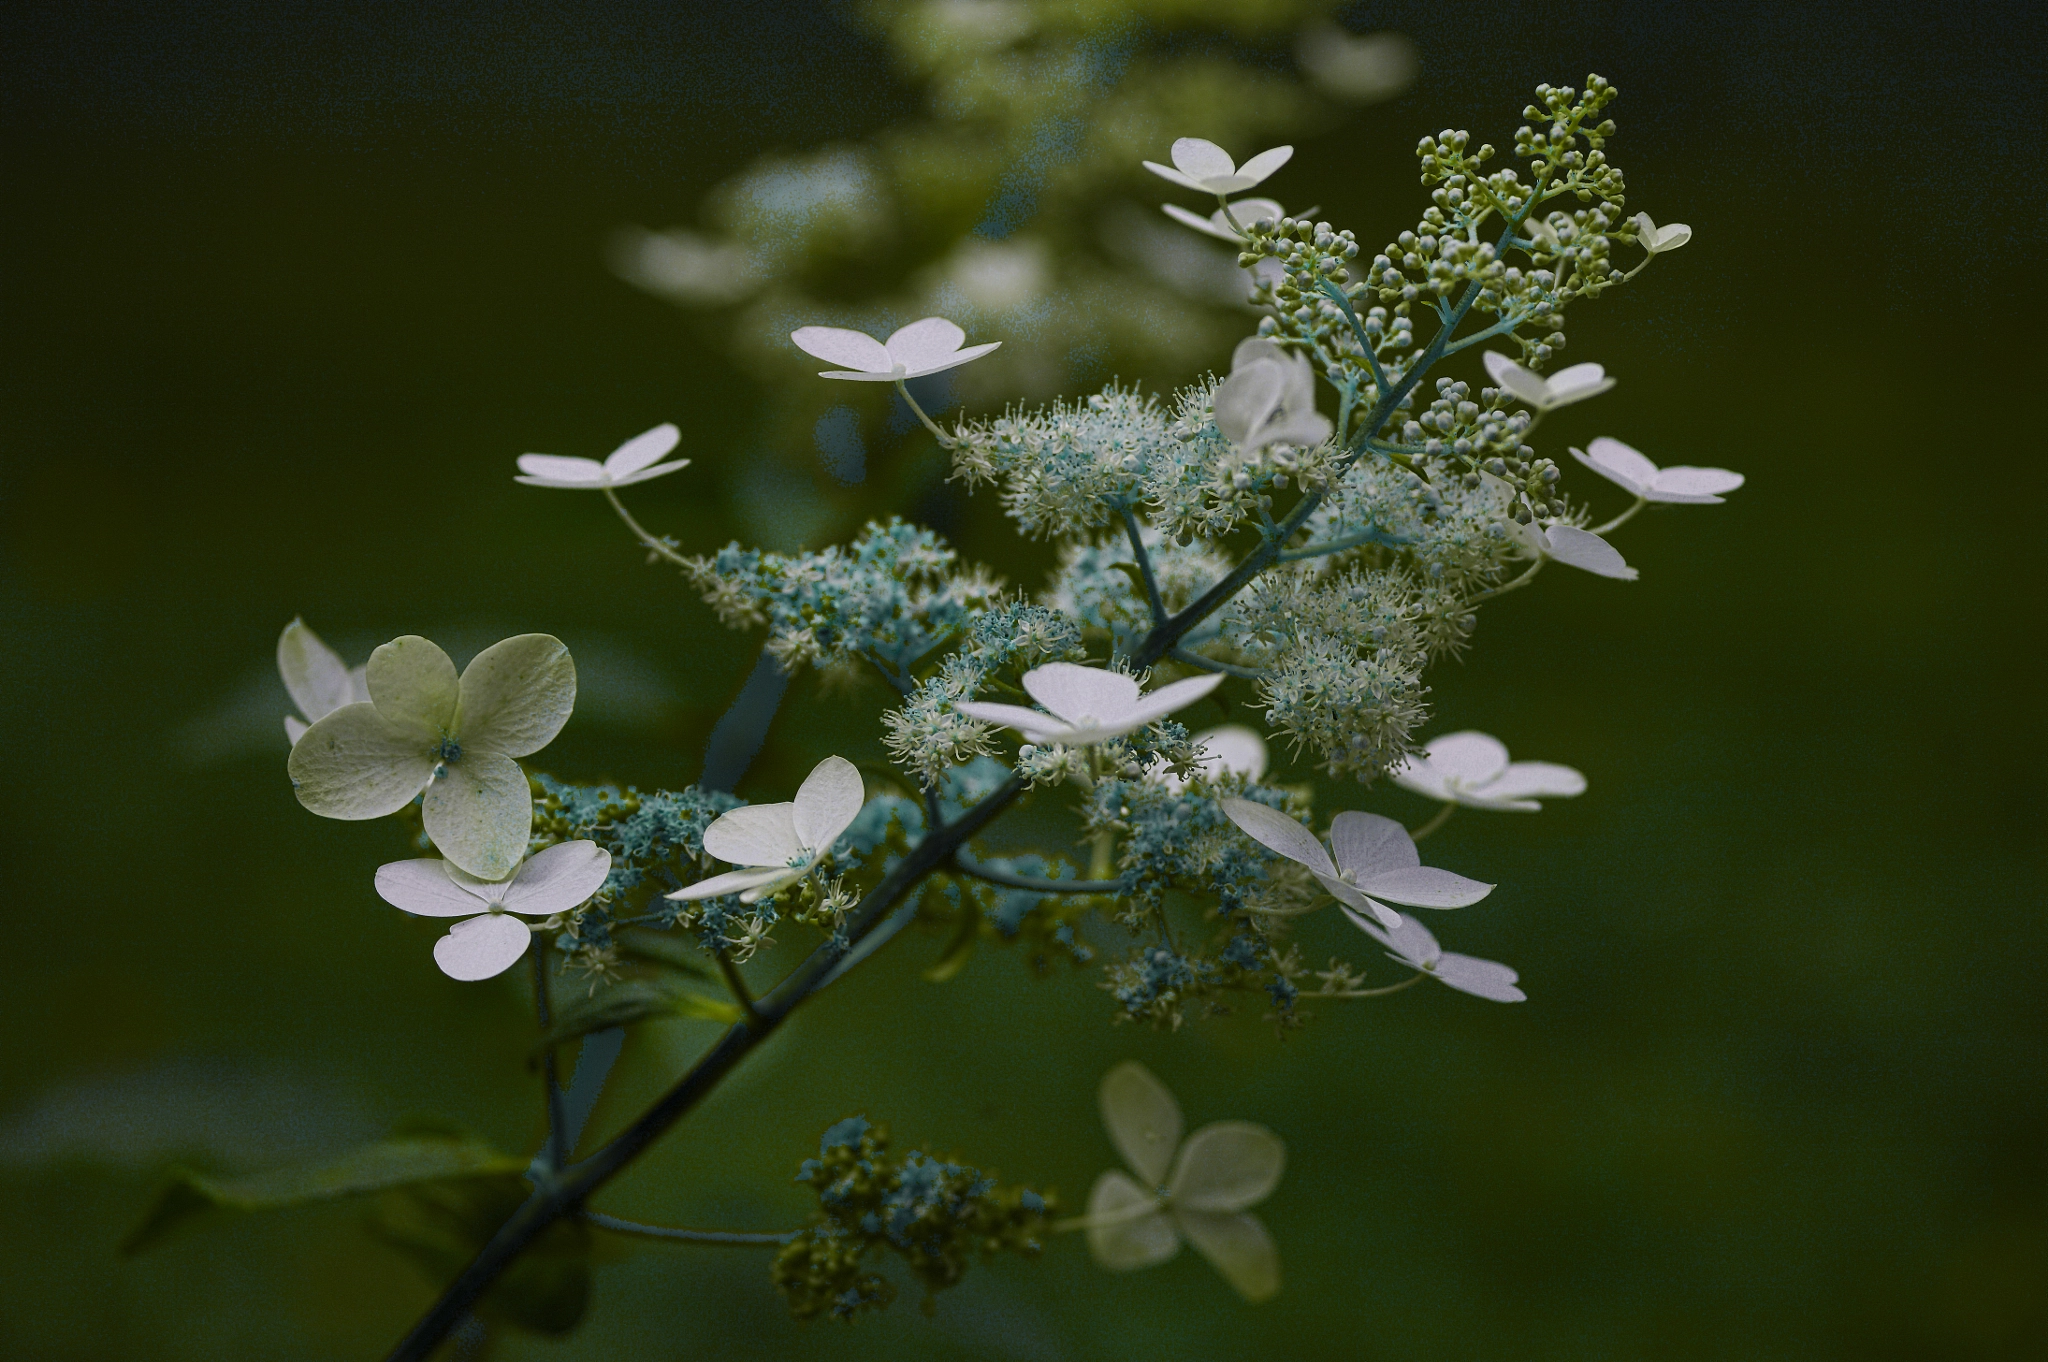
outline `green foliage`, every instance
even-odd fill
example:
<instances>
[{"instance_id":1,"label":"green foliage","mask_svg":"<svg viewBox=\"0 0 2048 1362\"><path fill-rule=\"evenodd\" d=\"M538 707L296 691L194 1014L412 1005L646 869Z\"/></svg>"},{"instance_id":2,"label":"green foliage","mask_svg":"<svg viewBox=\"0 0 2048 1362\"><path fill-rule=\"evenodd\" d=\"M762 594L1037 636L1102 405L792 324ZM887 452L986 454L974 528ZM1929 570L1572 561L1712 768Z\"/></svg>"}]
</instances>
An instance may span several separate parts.
<instances>
[{"instance_id":1,"label":"green foliage","mask_svg":"<svg viewBox=\"0 0 2048 1362\"><path fill-rule=\"evenodd\" d=\"M413 1262L433 1289L441 1290L461 1272L528 1197L528 1186L520 1176L502 1174L465 1180L438 1179L392 1189L379 1196L367 1221L372 1235ZM590 1236L582 1222L567 1217L552 1224L513 1262L476 1304L476 1312L487 1321L505 1323L546 1335L562 1335L574 1329L584 1314L590 1294Z\"/></svg>"},{"instance_id":2,"label":"green foliage","mask_svg":"<svg viewBox=\"0 0 2048 1362\"><path fill-rule=\"evenodd\" d=\"M991 1175L914 1151L900 1157L890 1154L888 1129L855 1116L830 1127L822 1138L819 1158L805 1160L796 1179L817 1191L820 1205L811 1225L777 1253L770 1275L796 1318L809 1320L825 1314L848 1321L863 1310L884 1308L894 1300L894 1288L867 1261L884 1251L898 1254L926 1286L925 1311L935 1309L935 1292L957 1284L972 1261L1007 1251L1033 1258L1041 1251L1048 1218L1057 1210L1054 1198L1021 1186L999 1186Z\"/></svg>"},{"instance_id":3,"label":"green foliage","mask_svg":"<svg viewBox=\"0 0 2048 1362\"><path fill-rule=\"evenodd\" d=\"M650 1020L689 1018L728 1024L739 1019L742 1011L728 999L713 997L663 977L626 979L570 997L565 1004L559 1007L553 1023L533 1047L533 1055L591 1033Z\"/></svg>"},{"instance_id":4,"label":"green foliage","mask_svg":"<svg viewBox=\"0 0 2048 1362\"><path fill-rule=\"evenodd\" d=\"M212 1208L249 1212L288 1208L431 1182L449 1183L523 1172L528 1162L473 1140L451 1135L407 1134L361 1147L333 1161L220 1179L180 1168L148 1213L120 1245L123 1254L134 1254L157 1243L173 1229Z\"/></svg>"}]
</instances>

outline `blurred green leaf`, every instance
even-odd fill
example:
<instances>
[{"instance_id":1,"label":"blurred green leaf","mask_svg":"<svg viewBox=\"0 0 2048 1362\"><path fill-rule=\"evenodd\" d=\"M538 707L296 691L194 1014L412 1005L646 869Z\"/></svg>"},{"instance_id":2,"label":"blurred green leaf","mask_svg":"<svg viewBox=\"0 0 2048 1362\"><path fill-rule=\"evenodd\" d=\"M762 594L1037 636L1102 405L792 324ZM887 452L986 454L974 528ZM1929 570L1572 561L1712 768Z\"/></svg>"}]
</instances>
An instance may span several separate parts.
<instances>
[{"instance_id":1,"label":"blurred green leaf","mask_svg":"<svg viewBox=\"0 0 2048 1362\"><path fill-rule=\"evenodd\" d=\"M662 1018L687 1018L709 1020L728 1024L740 1018L740 1009L730 1001L709 996L665 979L631 979L600 988L596 993L572 1000L561 1009L553 1024L531 1048L535 1059L548 1047L560 1045L590 1033Z\"/></svg>"},{"instance_id":2,"label":"blurred green leaf","mask_svg":"<svg viewBox=\"0 0 2048 1362\"><path fill-rule=\"evenodd\" d=\"M372 1235L413 1262L437 1291L454 1279L530 1195L524 1180L516 1175L440 1180L393 1189L379 1198L366 1224ZM580 1222L564 1219L543 1232L480 1299L476 1308L480 1316L550 1336L573 1330L587 1309L590 1287L590 1237Z\"/></svg>"},{"instance_id":3,"label":"blurred green leaf","mask_svg":"<svg viewBox=\"0 0 2048 1362\"><path fill-rule=\"evenodd\" d=\"M959 973L973 953L978 941L981 918L979 912L968 906L962 906L959 924L939 959L921 973L926 982L941 983L949 981Z\"/></svg>"},{"instance_id":4,"label":"blurred green leaf","mask_svg":"<svg viewBox=\"0 0 2048 1362\"><path fill-rule=\"evenodd\" d=\"M629 928L615 934L614 941L624 955L661 965L689 976L706 980L715 979L716 973L694 953L693 948L671 935L633 928Z\"/></svg>"},{"instance_id":5,"label":"blurred green leaf","mask_svg":"<svg viewBox=\"0 0 2048 1362\"><path fill-rule=\"evenodd\" d=\"M216 1207L241 1211L262 1211L342 1198L433 1180L515 1173L527 1167L527 1161L458 1135L408 1135L361 1147L335 1161L315 1166L288 1167L234 1178L216 1179L188 1169L178 1170L145 1217L119 1246L124 1255L137 1253L195 1215Z\"/></svg>"}]
</instances>

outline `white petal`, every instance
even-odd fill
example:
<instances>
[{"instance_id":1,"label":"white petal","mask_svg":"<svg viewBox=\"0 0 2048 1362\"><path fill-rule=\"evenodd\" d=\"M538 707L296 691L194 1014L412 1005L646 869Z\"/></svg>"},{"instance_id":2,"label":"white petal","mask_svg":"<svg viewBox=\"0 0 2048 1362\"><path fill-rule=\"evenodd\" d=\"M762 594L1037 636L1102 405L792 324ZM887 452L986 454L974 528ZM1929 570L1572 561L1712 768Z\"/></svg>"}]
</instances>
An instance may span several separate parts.
<instances>
[{"instance_id":1,"label":"white petal","mask_svg":"<svg viewBox=\"0 0 2048 1362\"><path fill-rule=\"evenodd\" d=\"M1526 404L1540 408L1552 401L1550 388L1540 376L1518 364L1503 354L1488 350L1482 355L1485 366L1496 384Z\"/></svg>"},{"instance_id":2,"label":"white petal","mask_svg":"<svg viewBox=\"0 0 2048 1362\"><path fill-rule=\"evenodd\" d=\"M1237 189L1249 189L1264 181L1286 164L1291 157L1294 148L1290 145L1273 148L1255 155L1236 171L1234 178L1239 181Z\"/></svg>"},{"instance_id":3,"label":"white petal","mask_svg":"<svg viewBox=\"0 0 2048 1362\"><path fill-rule=\"evenodd\" d=\"M1270 361L1259 361L1236 369L1216 390L1213 399L1213 418L1217 431L1234 444L1245 445L1278 408L1286 386L1286 374L1283 365Z\"/></svg>"},{"instance_id":4,"label":"white petal","mask_svg":"<svg viewBox=\"0 0 2048 1362\"><path fill-rule=\"evenodd\" d=\"M714 857L740 866L783 868L804 857L805 848L795 829L793 802L743 807L727 811L707 827L703 837L704 850Z\"/></svg>"},{"instance_id":5,"label":"white petal","mask_svg":"<svg viewBox=\"0 0 2048 1362\"><path fill-rule=\"evenodd\" d=\"M659 464L632 474L611 480L610 485L616 488L637 484L681 469L690 465L691 459L685 458Z\"/></svg>"},{"instance_id":6,"label":"white petal","mask_svg":"<svg viewBox=\"0 0 2048 1362\"><path fill-rule=\"evenodd\" d=\"M446 764L444 772L427 787L422 809L424 829L436 848L457 867L482 880L503 880L520 863L530 842L533 804L529 784L522 769L506 755L486 751L466 753L461 760Z\"/></svg>"},{"instance_id":7,"label":"white petal","mask_svg":"<svg viewBox=\"0 0 2048 1362\"><path fill-rule=\"evenodd\" d=\"M1546 532L1547 554L1557 561L1603 576L1619 580L1636 580L1638 571L1628 566L1621 554L1599 536L1573 526L1555 525Z\"/></svg>"},{"instance_id":8,"label":"white petal","mask_svg":"<svg viewBox=\"0 0 2048 1362\"><path fill-rule=\"evenodd\" d=\"M1453 799L1444 774L1433 765L1426 756L1411 755L1390 773L1398 786L1429 798L1446 801Z\"/></svg>"},{"instance_id":9,"label":"white petal","mask_svg":"<svg viewBox=\"0 0 2048 1362\"><path fill-rule=\"evenodd\" d=\"M1107 1071L1098 1088L1099 1109L1107 1132L1124 1161L1146 1184L1156 1187L1165 1182L1183 1131L1181 1112L1172 1094L1143 1064L1128 1060Z\"/></svg>"},{"instance_id":10,"label":"white petal","mask_svg":"<svg viewBox=\"0 0 2048 1362\"><path fill-rule=\"evenodd\" d=\"M1137 706L1139 694L1138 681L1125 673L1057 661L1027 671L1021 679L1023 688L1033 699L1057 717L1073 724L1086 716L1101 720L1118 719Z\"/></svg>"},{"instance_id":11,"label":"white petal","mask_svg":"<svg viewBox=\"0 0 2048 1362\"><path fill-rule=\"evenodd\" d=\"M1649 240L1654 240L1658 230L1654 221L1647 212L1638 212L1632 219L1638 229L1639 237Z\"/></svg>"},{"instance_id":12,"label":"white petal","mask_svg":"<svg viewBox=\"0 0 2048 1362\"><path fill-rule=\"evenodd\" d=\"M675 448L681 438L679 430L673 423L662 423L621 444L604 461L603 474L613 480L633 474L657 462Z\"/></svg>"},{"instance_id":13,"label":"white petal","mask_svg":"<svg viewBox=\"0 0 2048 1362\"><path fill-rule=\"evenodd\" d=\"M1197 182L1213 178L1232 176L1237 169L1231 157L1218 145L1203 139L1181 138L1173 142L1170 154L1175 167L1184 175Z\"/></svg>"},{"instance_id":14,"label":"white petal","mask_svg":"<svg viewBox=\"0 0 2048 1362\"><path fill-rule=\"evenodd\" d=\"M1652 253L1660 253L1677 249L1691 240L1693 232L1689 225L1681 223L1673 223L1657 230Z\"/></svg>"},{"instance_id":15,"label":"white petal","mask_svg":"<svg viewBox=\"0 0 2048 1362\"><path fill-rule=\"evenodd\" d=\"M1248 229L1261 220L1276 223L1286 215L1280 203L1270 198L1255 196L1234 200L1230 206L1230 214L1240 224ZM1212 216L1212 222L1227 229L1227 221L1220 208ZM1229 239L1236 241L1237 237L1233 234Z\"/></svg>"},{"instance_id":16,"label":"white petal","mask_svg":"<svg viewBox=\"0 0 2048 1362\"><path fill-rule=\"evenodd\" d=\"M376 893L387 902L410 914L434 917L468 917L483 911L490 901L450 877L440 858L417 858L382 865L375 873L374 882Z\"/></svg>"},{"instance_id":17,"label":"white petal","mask_svg":"<svg viewBox=\"0 0 2048 1362\"><path fill-rule=\"evenodd\" d=\"M1155 721L1197 702L1218 688L1226 678L1220 673L1208 673L1173 682L1141 697L1137 704L1123 715L1123 721L1133 729Z\"/></svg>"},{"instance_id":18,"label":"white petal","mask_svg":"<svg viewBox=\"0 0 2048 1362\"><path fill-rule=\"evenodd\" d=\"M932 316L910 323L891 334L883 344L892 362L913 369L926 365L942 363L959 351L965 341L965 332L957 325L944 317Z\"/></svg>"},{"instance_id":19,"label":"white petal","mask_svg":"<svg viewBox=\"0 0 2048 1362\"><path fill-rule=\"evenodd\" d=\"M280 675L294 704L309 723L355 700L348 669L339 656L299 619L295 618L281 633L277 647L277 659Z\"/></svg>"},{"instance_id":20,"label":"white petal","mask_svg":"<svg viewBox=\"0 0 2048 1362\"><path fill-rule=\"evenodd\" d=\"M517 466L528 477L517 479L536 485L558 486L595 487L605 483L605 466L588 458L529 453L518 457Z\"/></svg>"},{"instance_id":21,"label":"white petal","mask_svg":"<svg viewBox=\"0 0 2048 1362\"><path fill-rule=\"evenodd\" d=\"M283 717L284 727L289 743L295 745L307 730L309 725L294 716L287 715Z\"/></svg>"},{"instance_id":22,"label":"white petal","mask_svg":"<svg viewBox=\"0 0 2048 1362\"><path fill-rule=\"evenodd\" d=\"M1227 220L1223 219L1220 210L1210 217L1204 217L1173 204L1162 204L1163 211L1178 222L1204 234L1235 244L1240 243L1241 238L1229 228Z\"/></svg>"},{"instance_id":23,"label":"white petal","mask_svg":"<svg viewBox=\"0 0 2048 1362\"><path fill-rule=\"evenodd\" d=\"M1231 796L1221 801L1223 812L1245 833L1269 849L1318 873L1334 879L1338 870L1319 840L1296 820L1268 806Z\"/></svg>"},{"instance_id":24,"label":"white petal","mask_svg":"<svg viewBox=\"0 0 2048 1362\"><path fill-rule=\"evenodd\" d=\"M436 962L446 975L460 981L476 981L493 977L508 969L524 955L531 941L531 931L523 920L500 914L488 914L455 924L435 946L433 952Z\"/></svg>"},{"instance_id":25,"label":"white petal","mask_svg":"<svg viewBox=\"0 0 2048 1362\"><path fill-rule=\"evenodd\" d=\"M1496 800L1520 800L1539 797L1574 797L1584 792L1587 787L1585 776L1575 769L1556 763L1526 761L1514 763L1496 780L1480 791L1486 798Z\"/></svg>"},{"instance_id":26,"label":"white petal","mask_svg":"<svg viewBox=\"0 0 2048 1362\"><path fill-rule=\"evenodd\" d=\"M1399 925L1404 918L1385 905L1365 895L1354 885L1336 877L1317 874L1316 877L1326 891L1338 900L1340 907L1356 920L1368 913L1383 926L1390 929Z\"/></svg>"},{"instance_id":27,"label":"white petal","mask_svg":"<svg viewBox=\"0 0 2048 1362\"><path fill-rule=\"evenodd\" d=\"M308 728L292 748L287 767L299 802L313 813L332 818L356 821L394 813L416 797L431 777L434 763L418 733L393 726L372 704L358 702L333 712Z\"/></svg>"},{"instance_id":28,"label":"white petal","mask_svg":"<svg viewBox=\"0 0 2048 1362\"><path fill-rule=\"evenodd\" d=\"M1199 733L1192 740L1202 770L1212 776L1226 773L1243 774L1255 782L1266 773L1269 760L1268 746L1257 731L1242 725L1226 725Z\"/></svg>"},{"instance_id":29,"label":"white petal","mask_svg":"<svg viewBox=\"0 0 2048 1362\"><path fill-rule=\"evenodd\" d=\"M1213 1213L1181 1209L1174 1211L1174 1218L1181 1232L1247 1302L1258 1303L1272 1298L1280 1290L1280 1271L1277 1249L1258 1217L1244 1213Z\"/></svg>"},{"instance_id":30,"label":"white petal","mask_svg":"<svg viewBox=\"0 0 2048 1362\"><path fill-rule=\"evenodd\" d=\"M1314 411L1289 412L1283 410L1253 433L1251 443L1260 446L1278 443L1284 443L1306 448L1314 448L1328 439L1334 428L1330 419Z\"/></svg>"},{"instance_id":31,"label":"white petal","mask_svg":"<svg viewBox=\"0 0 2048 1362\"><path fill-rule=\"evenodd\" d=\"M907 374L897 375L893 370L885 371L863 371L829 370L818 372L820 377L838 380L872 382L894 382L901 378L906 378L912 376Z\"/></svg>"},{"instance_id":32,"label":"white petal","mask_svg":"<svg viewBox=\"0 0 2048 1362\"><path fill-rule=\"evenodd\" d=\"M517 758L547 747L573 712L577 680L573 659L564 645L551 635L535 633L505 639L479 653L463 672L460 681L461 704L456 724L458 743L465 748L502 753Z\"/></svg>"},{"instance_id":33,"label":"white petal","mask_svg":"<svg viewBox=\"0 0 2048 1362\"><path fill-rule=\"evenodd\" d=\"M1180 1246L1180 1234L1163 1211L1156 1210L1127 1219L1117 1218L1139 1205L1155 1201L1155 1197L1116 1170L1107 1170L1097 1178L1088 1201L1088 1217L1106 1219L1111 1223L1090 1226L1087 1233L1091 1253L1100 1265L1114 1271L1127 1271L1163 1263L1173 1257Z\"/></svg>"},{"instance_id":34,"label":"white petal","mask_svg":"<svg viewBox=\"0 0 2048 1362\"><path fill-rule=\"evenodd\" d=\"M965 701L956 703L954 708L968 717L978 721L1017 729L1033 742L1043 739L1057 741L1057 736L1073 731L1071 726L1041 711L1022 706L996 702Z\"/></svg>"},{"instance_id":35,"label":"white petal","mask_svg":"<svg viewBox=\"0 0 2048 1362\"><path fill-rule=\"evenodd\" d=\"M1603 365L1589 362L1569 366L1549 376L1547 380L1553 404L1560 406L1599 394L1615 386L1616 381L1605 377Z\"/></svg>"},{"instance_id":36,"label":"white petal","mask_svg":"<svg viewBox=\"0 0 2048 1362\"><path fill-rule=\"evenodd\" d=\"M671 900L692 901L793 883L799 876L796 870L765 868L724 872L663 896Z\"/></svg>"},{"instance_id":37,"label":"white petal","mask_svg":"<svg viewBox=\"0 0 2048 1362\"><path fill-rule=\"evenodd\" d=\"M579 840L553 845L526 859L502 893L502 902L509 911L544 917L574 909L589 900L603 885L611 868L612 855L589 840Z\"/></svg>"},{"instance_id":38,"label":"white petal","mask_svg":"<svg viewBox=\"0 0 2048 1362\"><path fill-rule=\"evenodd\" d=\"M1437 868L1415 866L1378 873L1369 878L1361 876L1359 887L1365 894L1406 906L1446 909L1468 906L1485 898L1495 886L1474 880Z\"/></svg>"},{"instance_id":39,"label":"white petal","mask_svg":"<svg viewBox=\"0 0 2048 1362\"><path fill-rule=\"evenodd\" d=\"M890 375L893 362L885 346L864 333L848 329L820 326L807 326L791 332L791 340L798 348L820 359L871 375Z\"/></svg>"},{"instance_id":40,"label":"white petal","mask_svg":"<svg viewBox=\"0 0 2048 1362\"><path fill-rule=\"evenodd\" d=\"M1177 185L1199 192L1209 192L1201 182L1191 179L1172 167L1149 161L1141 162L1145 168Z\"/></svg>"},{"instance_id":41,"label":"white petal","mask_svg":"<svg viewBox=\"0 0 2048 1362\"><path fill-rule=\"evenodd\" d=\"M1582 464L1634 494L1641 495L1657 475L1657 466L1646 457L1625 444L1607 437L1599 437L1591 442L1589 451L1582 451L1573 446L1571 453Z\"/></svg>"},{"instance_id":42,"label":"white petal","mask_svg":"<svg viewBox=\"0 0 2048 1362\"><path fill-rule=\"evenodd\" d=\"M1350 872L1362 887L1369 877L1420 865L1419 853L1405 827L1395 820L1378 815L1356 811L1344 811L1333 818L1330 834L1331 850L1339 870Z\"/></svg>"},{"instance_id":43,"label":"white petal","mask_svg":"<svg viewBox=\"0 0 2048 1362\"><path fill-rule=\"evenodd\" d=\"M382 645L372 653L366 673L371 699L380 714L394 726L416 732L431 743L453 728L459 697L459 680L454 665L445 652L424 637L407 635Z\"/></svg>"},{"instance_id":44,"label":"white petal","mask_svg":"<svg viewBox=\"0 0 2048 1362\"><path fill-rule=\"evenodd\" d=\"M808 852L817 853L827 852L860 812L864 801L864 786L859 770L850 762L836 755L819 762L800 787L792 807L792 824L797 840Z\"/></svg>"},{"instance_id":45,"label":"white petal","mask_svg":"<svg viewBox=\"0 0 2048 1362\"><path fill-rule=\"evenodd\" d=\"M1509 765L1509 751L1496 737L1474 730L1466 730L1438 736L1424 746L1430 766L1448 778L1469 787L1482 785L1498 777Z\"/></svg>"},{"instance_id":46,"label":"white petal","mask_svg":"<svg viewBox=\"0 0 2048 1362\"><path fill-rule=\"evenodd\" d=\"M1181 1148L1168 1186L1171 1202L1177 1206L1200 1211L1240 1211L1263 1201L1279 1183L1285 1164L1285 1145L1270 1129L1248 1122L1227 1121L1210 1124L1192 1133Z\"/></svg>"},{"instance_id":47,"label":"white petal","mask_svg":"<svg viewBox=\"0 0 2048 1362\"><path fill-rule=\"evenodd\" d=\"M958 367L1000 348L1002 342L989 342L960 350L941 359L911 368L901 377L908 379L921 377Z\"/></svg>"},{"instance_id":48,"label":"white petal","mask_svg":"<svg viewBox=\"0 0 2048 1362\"><path fill-rule=\"evenodd\" d=\"M1738 489L1745 481L1743 475L1724 469L1681 466L1664 469L1657 476L1648 495L1648 500L1675 503L1716 504L1722 500L1721 494Z\"/></svg>"},{"instance_id":49,"label":"white petal","mask_svg":"<svg viewBox=\"0 0 2048 1362\"><path fill-rule=\"evenodd\" d=\"M1393 951L1405 962L1418 969L1425 968L1443 954L1434 937L1413 914L1407 915L1395 925L1390 927L1375 923L1357 911L1347 910L1345 915L1360 929Z\"/></svg>"},{"instance_id":50,"label":"white petal","mask_svg":"<svg viewBox=\"0 0 2048 1362\"><path fill-rule=\"evenodd\" d=\"M1437 978L1454 989L1498 1002L1522 1002L1527 996L1516 985L1518 978L1516 971L1501 963L1453 953L1444 953L1436 963L1434 972Z\"/></svg>"}]
</instances>

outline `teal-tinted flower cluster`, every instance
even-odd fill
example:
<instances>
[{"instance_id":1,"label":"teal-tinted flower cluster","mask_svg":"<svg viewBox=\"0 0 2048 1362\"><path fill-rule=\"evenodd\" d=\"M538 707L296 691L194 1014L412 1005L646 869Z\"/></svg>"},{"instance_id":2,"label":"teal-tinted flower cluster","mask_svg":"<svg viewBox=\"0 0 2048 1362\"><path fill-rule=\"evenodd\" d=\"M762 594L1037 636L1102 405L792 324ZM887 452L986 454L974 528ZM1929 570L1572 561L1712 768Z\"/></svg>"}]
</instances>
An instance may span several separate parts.
<instances>
[{"instance_id":1,"label":"teal-tinted flower cluster","mask_svg":"<svg viewBox=\"0 0 2048 1362\"><path fill-rule=\"evenodd\" d=\"M936 785L949 769L990 753L988 728L958 712L957 702L974 699L991 680L1027 669L1040 662L1083 656L1079 631L1074 622L1052 608L1010 598L978 611L966 628L960 647L945 657L934 674L912 686L903 705L884 716L886 745L893 759L929 787Z\"/></svg>"},{"instance_id":2,"label":"teal-tinted flower cluster","mask_svg":"<svg viewBox=\"0 0 2048 1362\"><path fill-rule=\"evenodd\" d=\"M980 1170L913 1151L899 1158L890 1153L888 1128L854 1116L827 1129L817 1158L804 1160L796 1180L816 1190L820 1205L810 1225L776 1255L770 1273L794 1316L803 1320L825 1315L845 1319L892 1302L896 1290L869 1261L883 1252L895 1253L924 1284L930 1309L932 1294L958 1283L971 1262L1007 1251L1030 1257L1040 1252L1055 1200L1022 1186L1003 1186Z\"/></svg>"}]
</instances>

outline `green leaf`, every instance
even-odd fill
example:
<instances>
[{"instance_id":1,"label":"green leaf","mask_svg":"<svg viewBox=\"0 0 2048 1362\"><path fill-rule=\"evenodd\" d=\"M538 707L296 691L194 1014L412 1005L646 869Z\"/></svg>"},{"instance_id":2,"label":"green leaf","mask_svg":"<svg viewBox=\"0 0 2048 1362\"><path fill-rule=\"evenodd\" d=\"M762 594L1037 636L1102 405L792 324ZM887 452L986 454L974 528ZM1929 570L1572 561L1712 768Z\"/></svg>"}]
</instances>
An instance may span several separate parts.
<instances>
[{"instance_id":1,"label":"green leaf","mask_svg":"<svg viewBox=\"0 0 2048 1362\"><path fill-rule=\"evenodd\" d=\"M1135 594L1140 601L1149 602L1149 594L1146 588L1142 572L1136 562L1114 562L1109 567L1124 574L1130 580Z\"/></svg>"},{"instance_id":2,"label":"green leaf","mask_svg":"<svg viewBox=\"0 0 2048 1362\"><path fill-rule=\"evenodd\" d=\"M170 1230L213 1207L247 1212L269 1210L332 1200L433 1180L522 1172L529 1162L470 1139L412 1134L362 1146L330 1164L291 1167L232 1178L214 1178L185 1168L177 1171L152 1208L119 1247L122 1254L134 1254L163 1238Z\"/></svg>"},{"instance_id":3,"label":"green leaf","mask_svg":"<svg viewBox=\"0 0 2048 1362\"><path fill-rule=\"evenodd\" d=\"M452 1282L530 1195L525 1182L517 1176L504 1176L427 1182L389 1191L379 1197L366 1224L372 1235L413 1262L436 1291ZM518 1257L480 1299L475 1310L482 1317L547 1335L570 1332L584 1315L590 1292L590 1237L581 1222L564 1219L549 1227Z\"/></svg>"},{"instance_id":4,"label":"green leaf","mask_svg":"<svg viewBox=\"0 0 2048 1362\"><path fill-rule=\"evenodd\" d=\"M657 963L692 977L708 980L715 978L715 972L696 955L690 946L670 935L629 927L615 935L614 942L625 955Z\"/></svg>"},{"instance_id":5,"label":"green leaf","mask_svg":"<svg viewBox=\"0 0 2048 1362\"><path fill-rule=\"evenodd\" d=\"M593 1032L664 1018L694 1018L730 1024L742 1014L735 1003L696 992L672 981L659 979L632 979L598 989L596 993L573 999L560 1011L552 1026L531 1048L535 1058L550 1046L557 1046Z\"/></svg>"},{"instance_id":6,"label":"green leaf","mask_svg":"<svg viewBox=\"0 0 2048 1362\"><path fill-rule=\"evenodd\" d=\"M953 935L939 959L921 973L926 982L941 983L949 981L959 973L973 953L978 941L982 915L971 904L963 903L960 909L960 920Z\"/></svg>"}]
</instances>

